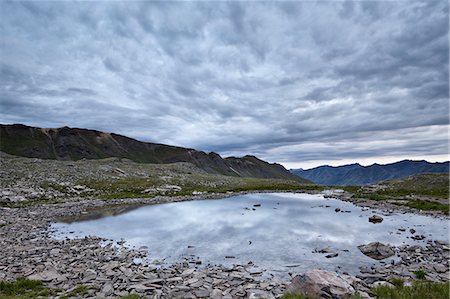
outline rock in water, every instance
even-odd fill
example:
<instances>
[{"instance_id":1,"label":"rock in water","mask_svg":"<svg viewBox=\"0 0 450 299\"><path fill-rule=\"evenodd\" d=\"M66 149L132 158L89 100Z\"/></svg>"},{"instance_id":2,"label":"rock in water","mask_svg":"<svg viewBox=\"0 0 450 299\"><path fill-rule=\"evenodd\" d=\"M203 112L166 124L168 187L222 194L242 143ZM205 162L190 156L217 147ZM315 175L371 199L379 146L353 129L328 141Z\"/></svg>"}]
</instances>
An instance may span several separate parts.
<instances>
[{"instance_id":1,"label":"rock in water","mask_svg":"<svg viewBox=\"0 0 450 299\"><path fill-rule=\"evenodd\" d=\"M336 273L322 270L315 269L309 271L302 275L295 276L292 280L291 284L287 286L286 293L303 293L306 295L316 298L344 298L342 299L350 298L355 291L353 287L344 279Z\"/></svg>"},{"instance_id":2,"label":"rock in water","mask_svg":"<svg viewBox=\"0 0 450 299\"><path fill-rule=\"evenodd\" d=\"M392 248L379 242L373 242L366 245L362 245L358 246L358 249L364 254L372 258L377 260L381 260L389 257L394 255L395 254Z\"/></svg>"},{"instance_id":3,"label":"rock in water","mask_svg":"<svg viewBox=\"0 0 450 299\"><path fill-rule=\"evenodd\" d=\"M374 216L369 217L369 222L374 223L380 223L384 220L383 219L382 217L377 215L372 215Z\"/></svg>"}]
</instances>

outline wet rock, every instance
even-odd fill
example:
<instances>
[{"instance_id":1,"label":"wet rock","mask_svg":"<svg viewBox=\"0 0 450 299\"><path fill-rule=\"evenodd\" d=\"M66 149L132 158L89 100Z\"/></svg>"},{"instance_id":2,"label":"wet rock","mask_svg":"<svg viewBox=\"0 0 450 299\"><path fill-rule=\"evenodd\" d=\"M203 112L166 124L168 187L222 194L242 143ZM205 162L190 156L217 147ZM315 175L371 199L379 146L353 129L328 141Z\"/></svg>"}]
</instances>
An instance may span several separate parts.
<instances>
[{"instance_id":1,"label":"wet rock","mask_svg":"<svg viewBox=\"0 0 450 299\"><path fill-rule=\"evenodd\" d=\"M415 236L411 237L411 239L418 240L422 240L426 238L424 235L413 235Z\"/></svg>"},{"instance_id":2,"label":"wet rock","mask_svg":"<svg viewBox=\"0 0 450 299\"><path fill-rule=\"evenodd\" d=\"M380 223L384 220L383 219L381 216L377 215L374 215L370 217L369 218L369 222L374 223L374 224L376 223Z\"/></svg>"},{"instance_id":3,"label":"wet rock","mask_svg":"<svg viewBox=\"0 0 450 299\"><path fill-rule=\"evenodd\" d=\"M291 284L287 286L286 293L303 293L312 297L325 298L350 298L355 291L353 287L336 273L322 270L314 269L316 270L311 270L302 275L295 276L292 280Z\"/></svg>"},{"instance_id":4,"label":"wet rock","mask_svg":"<svg viewBox=\"0 0 450 299\"><path fill-rule=\"evenodd\" d=\"M357 247L363 254L377 260L381 260L392 256L395 254L394 250L389 246L383 244L379 242L373 242L366 245L361 245Z\"/></svg>"}]
</instances>

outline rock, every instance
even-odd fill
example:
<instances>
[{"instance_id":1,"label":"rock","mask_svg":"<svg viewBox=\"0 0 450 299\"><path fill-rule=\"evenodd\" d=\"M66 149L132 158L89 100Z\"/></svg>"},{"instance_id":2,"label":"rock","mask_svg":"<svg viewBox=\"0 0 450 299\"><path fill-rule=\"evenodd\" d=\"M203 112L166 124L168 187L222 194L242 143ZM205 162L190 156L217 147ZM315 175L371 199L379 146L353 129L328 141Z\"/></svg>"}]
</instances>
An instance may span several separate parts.
<instances>
[{"instance_id":1,"label":"rock","mask_svg":"<svg viewBox=\"0 0 450 299\"><path fill-rule=\"evenodd\" d=\"M28 276L27 278L33 280L41 280L45 282L54 281L63 281L68 279L54 270L47 270L45 271Z\"/></svg>"},{"instance_id":2,"label":"rock","mask_svg":"<svg viewBox=\"0 0 450 299\"><path fill-rule=\"evenodd\" d=\"M101 293L103 293L105 297L107 297L113 294L114 293L114 289L112 284L108 283L104 285L101 291Z\"/></svg>"},{"instance_id":3,"label":"rock","mask_svg":"<svg viewBox=\"0 0 450 299\"><path fill-rule=\"evenodd\" d=\"M254 204L253 207L261 207L261 204Z\"/></svg>"},{"instance_id":4,"label":"rock","mask_svg":"<svg viewBox=\"0 0 450 299\"><path fill-rule=\"evenodd\" d=\"M373 287L385 286L389 287L394 288L396 287L392 284L386 281L377 281L373 283L372 286Z\"/></svg>"},{"instance_id":5,"label":"rock","mask_svg":"<svg viewBox=\"0 0 450 299\"><path fill-rule=\"evenodd\" d=\"M81 281L86 282L87 282L95 280L97 276L97 274L94 270L90 269L87 269L83 274L83 280Z\"/></svg>"},{"instance_id":6,"label":"rock","mask_svg":"<svg viewBox=\"0 0 450 299\"><path fill-rule=\"evenodd\" d=\"M425 239L425 236L423 235L414 235L414 236L410 238L416 240L421 240Z\"/></svg>"},{"instance_id":7,"label":"rock","mask_svg":"<svg viewBox=\"0 0 450 299\"><path fill-rule=\"evenodd\" d=\"M322 270L315 269L309 271L302 275L295 276L292 280L291 284L287 286L286 293L303 293L312 297L323 298L350 298L355 291L353 287L345 280L336 273Z\"/></svg>"},{"instance_id":8,"label":"rock","mask_svg":"<svg viewBox=\"0 0 450 299\"><path fill-rule=\"evenodd\" d=\"M409 230L411 234L413 234L417 231L416 230L412 228Z\"/></svg>"},{"instance_id":9,"label":"rock","mask_svg":"<svg viewBox=\"0 0 450 299\"><path fill-rule=\"evenodd\" d=\"M441 264L435 264L437 265L433 265L434 270L438 273L444 273L448 271L449 269L449 268Z\"/></svg>"},{"instance_id":10,"label":"rock","mask_svg":"<svg viewBox=\"0 0 450 299\"><path fill-rule=\"evenodd\" d=\"M274 295L271 293L267 291L255 289L251 289L247 290L247 298L250 299L256 299L260 298L269 299L275 299Z\"/></svg>"},{"instance_id":11,"label":"rock","mask_svg":"<svg viewBox=\"0 0 450 299\"><path fill-rule=\"evenodd\" d=\"M376 223L380 223L384 220L383 219L382 217L377 215L372 215L374 216L369 217L369 222L374 223L374 224Z\"/></svg>"},{"instance_id":12,"label":"rock","mask_svg":"<svg viewBox=\"0 0 450 299\"><path fill-rule=\"evenodd\" d=\"M362 245L358 246L358 249L365 255L377 260L381 260L392 256L395 254L394 250L390 247L379 242L373 242L366 245Z\"/></svg>"},{"instance_id":13,"label":"rock","mask_svg":"<svg viewBox=\"0 0 450 299\"><path fill-rule=\"evenodd\" d=\"M222 299L222 291L219 289L213 289L209 296L212 299Z\"/></svg>"},{"instance_id":14,"label":"rock","mask_svg":"<svg viewBox=\"0 0 450 299\"><path fill-rule=\"evenodd\" d=\"M203 290L202 289L194 291L196 297L199 298L209 298L210 292L207 290Z\"/></svg>"},{"instance_id":15,"label":"rock","mask_svg":"<svg viewBox=\"0 0 450 299\"><path fill-rule=\"evenodd\" d=\"M333 258L338 256L338 253L332 253L325 256L327 258Z\"/></svg>"},{"instance_id":16,"label":"rock","mask_svg":"<svg viewBox=\"0 0 450 299\"><path fill-rule=\"evenodd\" d=\"M317 249L314 250L314 252L321 253L332 253L331 249L328 247L320 249L315 248Z\"/></svg>"},{"instance_id":17,"label":"rock","mask_svg":"<svg viewBox=\"0 0 450 299\"><path fill-rule=\"evenodd\" d=\"M340 212L342 210L340 208L336 208L335 211L336 212Z\"/></svg>"}]
</instances>

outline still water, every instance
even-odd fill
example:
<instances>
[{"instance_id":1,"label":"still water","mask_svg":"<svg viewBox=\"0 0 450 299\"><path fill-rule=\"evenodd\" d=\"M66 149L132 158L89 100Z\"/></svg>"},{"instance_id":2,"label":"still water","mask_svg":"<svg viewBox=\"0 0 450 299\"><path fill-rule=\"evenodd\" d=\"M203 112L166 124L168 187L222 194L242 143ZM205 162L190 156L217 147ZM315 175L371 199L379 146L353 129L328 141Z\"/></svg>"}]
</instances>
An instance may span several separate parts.
<instances>
[{"instance_id":1,"label":"still water","mask_svg":"<svg viewBox=\"0 0 450 299\"><path fill-rule=\"evenodd\" d=\"M427 239L448 240L448 221L444 219L408 214L397 213L385 215L379 211L361 208L349 203L316 195L293 193L265 193L236 196L218 200L201 200L145 206L133 209L128 209L123 213L96 219L75 221L70 223L56 223L52 225L55 238L77 238L91 235L115 240L125 240L129 246L148 246L150 260L158 259L170 263L192 255L199 257L206 264L245 264L250 261L272 273L284 273L315 268L358 274L360 265L368 266L381 263L364 255L357 249L358 245L376 241L394 245L411 244L425 245ZM326 254L314 253L315 249L327 248L339 255L334 258L325 258ZM384 222L377 224L368 223L368 217L375 213L383 216ZM410 228L415 228L417 234L423 234L427 238L422 241L411 240ZM336 207L342 211L336 212ZM383 261L390 262L391 258Z\"/></svg>"}]
</instances>

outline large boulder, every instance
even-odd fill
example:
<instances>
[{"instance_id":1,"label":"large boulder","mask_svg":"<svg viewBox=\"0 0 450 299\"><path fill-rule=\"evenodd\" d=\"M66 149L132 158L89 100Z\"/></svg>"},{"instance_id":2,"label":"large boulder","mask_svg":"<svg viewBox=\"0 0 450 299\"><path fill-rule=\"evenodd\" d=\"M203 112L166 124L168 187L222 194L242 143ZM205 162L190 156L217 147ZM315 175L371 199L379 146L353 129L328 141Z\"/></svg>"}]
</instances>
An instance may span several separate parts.
<instances>
[{"instance_id":1,"label":"large boulder","mask_svg":"<svg viewBox=\"0 0 450 299\"><path fill-rule=\"evenodd\" d=\"M355 291L355 289L349 284L348 280L340 276L337 273L316 269L309 271L302 275L295 276L292 280L290 285L287 286L286 293L301 293L316 298L324 298L343 299L350 298Z\"/></svg>"},{"instance_id":2,"label":"large boulder","mask_svg":"<svg viewBox=\"0 0 450 299\"><path fill-rule=\"evenodd\" d=\"M358 246L358 249L365 255L377 260L381 260L392 256L395 254L394 250L389 246L386 245L379 242L373 242L366 245L362 245Z\"/></svg>"},{"instance_id":3,"label":"large boulder","mask_svg":"<svg viewBox=\"0 0 450 299\"><path fill-rule=\"evenodd\" d=\"M378 215L374 215L370 217L369 218L369 222L376 224L377 223L381 223L383 220L384 219L380 216Z\"/></svg>"}]
</instances>

